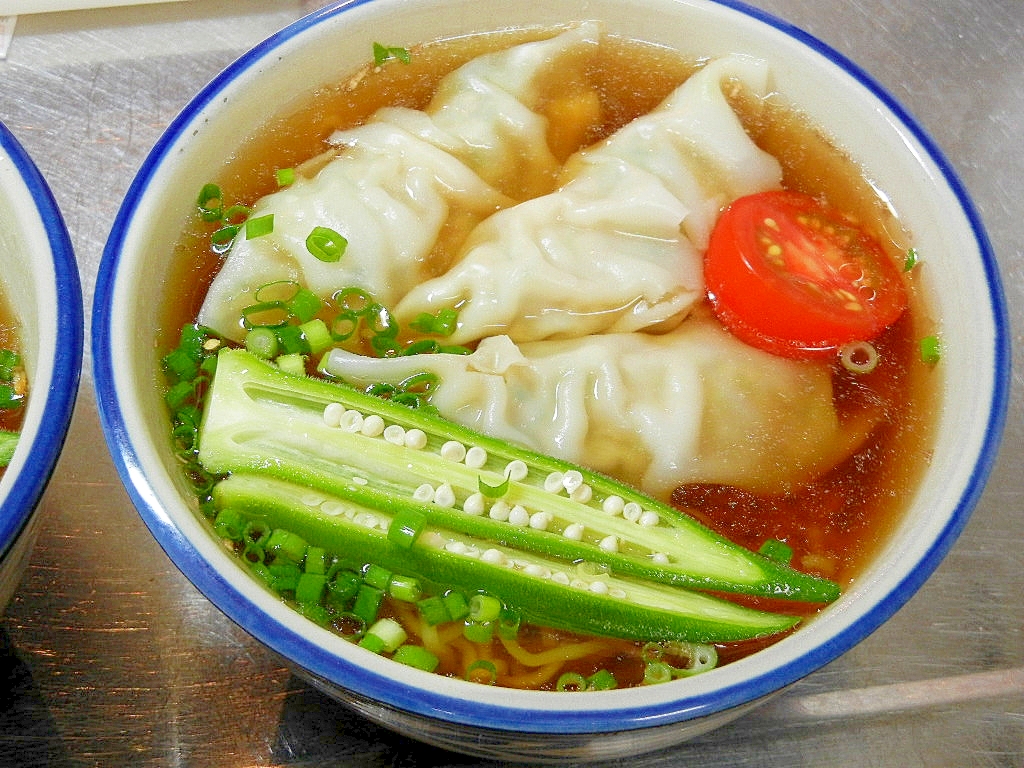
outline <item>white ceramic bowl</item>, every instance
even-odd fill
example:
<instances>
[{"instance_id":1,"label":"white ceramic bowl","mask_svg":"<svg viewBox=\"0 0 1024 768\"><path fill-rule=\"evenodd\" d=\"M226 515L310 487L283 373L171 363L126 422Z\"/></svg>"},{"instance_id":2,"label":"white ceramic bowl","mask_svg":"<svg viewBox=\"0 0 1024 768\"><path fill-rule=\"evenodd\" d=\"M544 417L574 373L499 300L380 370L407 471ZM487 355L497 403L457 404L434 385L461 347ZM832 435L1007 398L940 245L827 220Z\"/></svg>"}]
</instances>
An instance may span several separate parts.
<instances>
[{"instance_id":1,"label":"white ceramic bowl","mask_svg":"<svg viewBox=\"0 0 1024 768\"><path fill-rule=\"evenodd\" d=\"M83 312L79 273L65 225L46 183L28 155L7 128L0 123L0 288L17 322L22 354L31 386L18 447L0 482L0 611L7 604L22 575L34 542L37 517L33 515L59 456L69 426L79 382L83 348Z\"/></svg>"},{"instance_id":2,"label":"white ceramic bowl","mask_svg":"<svg viewBox=\"0 0 1024 768\"><path fill-rule=\"evenodd\" d=\"M502 0L374 0L345 3L320 11L282 31L241 58L198 95L168 129L142 167L117 218L100 268L93 319L95 375L106 435L124 481L148 526L177 566L228 616L291 662L318 686L376 721L420 739L464 752L537 761L609 758L663 747L718 726L848 650L886 620L917 590L954 543L982 489L999 440L1006 403L1009 359L1005 310L995 263L979 219L948 163L913 119L860 69L817 40L779 20L739 5L696 0L553 0L543 3L509 3ZM577 696L495 689L425 674L364 653L300 618L250 579L209 535L183 496L160 400L158 358L149 333L154 307L167 299L160 290L169 250L194 205L195 192L243 133L264 122L299 89L312 89L356 69L382 34L391 46L510 26L562 23L583 18L604 19L612 32L674 47L689 55L710 56L739 51L768 60L778 90L834 138L889 196L930 261L927 280L946 346L935 456L899 527L874 562L840 600L809 625L765 651L682 683Z\"/></svg>"}]
</instances>

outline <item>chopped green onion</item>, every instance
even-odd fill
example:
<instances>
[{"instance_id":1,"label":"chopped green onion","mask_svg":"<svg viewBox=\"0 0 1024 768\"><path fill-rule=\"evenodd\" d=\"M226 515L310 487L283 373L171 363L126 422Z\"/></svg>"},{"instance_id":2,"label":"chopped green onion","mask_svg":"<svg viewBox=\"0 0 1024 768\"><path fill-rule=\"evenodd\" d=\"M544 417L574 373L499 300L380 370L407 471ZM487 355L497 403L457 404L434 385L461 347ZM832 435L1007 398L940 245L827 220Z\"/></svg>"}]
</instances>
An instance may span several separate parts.
<instances>
[{"instance_id":1,"label":"chopped green onion","mask_svg":"<svg viewBox=\"0 0 1024 768\"><path fill-rule=\"evenodd\" d=\"M302 324L299 328L304 339L309 352L313 354L320 354L332 346L333 340L330 332L325 322L319 318L315 318Z\"/></svg>"},{"instance_id":2,"label":"chopped green onion","mask_svg":"<svg viewBox=\"0 0 1024 768\"><path fill-rule=\"evenodd\" d=\"M786 543L777 539L768 539L761 546L759 553L777 562L788 564L791 562L793 555L793 549Z\"/></svg>"},{"instance_id":3,"label":"chopped green onion","mask_svg":"<svg viewBox=\"0 0 1024 768\"><path fill-rule=\"evenodd\" d=\"M439 596L431 596L417 600L417 608L424 621L430 626L434 626L450 621L451 619L443 599Z\"/></svg>"},{"instance_id":4,"label":"chopped green onion","mask_svg":"<svg viewBox=\"0 0 1024 768\"><path fill-rule=\"evenodd\" d=\"M293 184L295 179L295 172L293 168L281 168L276 170L276 180L279 187L284 187Z\"/></svg>"},{"instance_id":5,"label":"chopped green onion","mask_svg":"<svg viewBox=\"0 0 1024 768\"><path fill-rule=\"evenodd\" d=\"M285 326L289 317L289 311L286 303L278 300L271 301L259 301L242 309L241 314L243 326L249 330L257 327L278 328Z\"/></svg>"},{"instance_id":6,"label":"chopped green onion","mask_svg":"<svg viewBox=\"0 0 1024 768\"><path fill-rule=\"evenodd\" d=\"M362 313L367 307L374 303L373 297L361 288L355 287L349 287L340 290L333 294L332 298L339 308L345 310L358 314Z\"/></svg>"},{"instance_id":7,"label":"chopped green onion","mask_svg":"<svg viewBox=\"0 0 1024 768\"><path fill-rule=\"evenodd\" d=\"M397 511L388 529L386 539L404 549L410 549L419 537L427 523L426 515L414 509Z\"/></svg>"},{"instance_id":8,"label":"chopped green onion","mask_svg":"<svg viewBox=\"0 0 1024 768\"><path fill-rule=\"evenodd\" d=\"M368 625L375 621L385 594L384 590L369 584L364 583L359 586L351 611Z\"/></svg>"},{"instance_id":9,"label":"chopped green onion","mask_svg":"<svg viewBox=\"0 0 1024 768\"><path fill-rule=\"evenodd\" d=\"M309 253L322 262L331 263L339 261L346 249L348 242L341 234L330 228L316 225L307 237L305 244Z\"/></svg>"},{"instance_id":10,"label":"chopped green onion","mask_svg":"<svg viewBox=\"0 0 1024 768\"><path fill-rule=\"evenodd\" d=\"M920 341L920 352L921 360L925 363L931 365L937 364L940 360L942 356L942 349L940 339L934 335L924 337Z\"/></svg>"},{"instance_id":11,"label":"chopped green onion","mask_svg":"<svg viewBox=\"0 0 1024 768\"><path fill-rule=\"evenodd\" d=\"M489 685L495 685L498 677L498 672L494 663L487 659L477 659L467 667L465 677L466 681Z\"/></svg>"},{"instance_id":12,"label":"chopped green onion","mask_svg":"<svg viewBox=\"0 0 1024 768\"><path fill-rule=\"evenodd\" d=\"M243 539L259 546L264 546L270 537L272 530L268 524L263 521L257 520L246 522L243 532Z\"/></svg>"},{"instance_id":13,"label":"chopped green onion","mask_svg":"<svg viewBox=\"0 0 1024 768\"><path fill-rule=\"evenodd\" d=\"M499 637L508 640L514 640L518 637L521 621L521 617L518 611L503 607L498 620L498 629Z\"/></svg>"},{"instance_id":14,"label":"chopped green onion","mask_svg":"<svg viewBox=\"0 0 1024 768\"><path fill-rule=\"evenodd\" d=\"M363 579L364 583L382 590L386 589L390 582L393 575L391 571L381 566L371 563L366 566L363 573Z\"/></svg>"},{"instance_id":15,"label":"chopped green onion","mask_svg":"<svg viewBox=\"0 0 1024 768\"><path fill-rule=\"evenodd\" d=\"M266 559L266 554L264 548L254 543L250 542L245 544L241 554L242 559L251 564L264 563Z\"/></svg>"},{"instance_id":16,"label":"chopped green onion","mask_svg":"<svg viewBox=\"0 0 1024 768\"><path fill-rule=\"evenodd\" d=\"M405 64L411 63L411 54L408 49L401 47L389 47L377 42L373 42L373 50L374 62L376 66L380 66L390 59L397 59Z\"/></svg>"},{"instance_id":17,"label":"chopped green onion","mask_svg":"<svg viewBox=\"0 0 1024 768\"><path fill-rule=\"evenodd\" d=\"M307 322L315 317L320 310L322 303L319 297L312 291L306 288L299 288L291 298L285 302L291 313L301 322Z\"/></svg>"},{"instance_id":18,"label":"chopped green onion","mask_svg":"<svg viewBox=\"0 0 1024 768\"><path fill-rule=\"evenodd\" d=\"M482 622L466 621L463 626L463 635L465 639L471 642L479 644L485 644L490 643L493 637L494 627L494 622Z\"/></svg>"},{"instance_id":19,"label":"chopped green onion","mask_svg":"<svg viewBox=\"0 0 1024 768\"><path fill-rule=\"evenodd\" d=\"M618 683L613 673L606 669L602 669L587 678L587 690L592 690L596 691L605 690L611 690L618 687Z\"/></svg>"},{"instance_id":20,"label":"chopped green onion","mask_svg":"<svg viewBox=\"0 0 1024 768\"><path fill-rule=\"evenodd\" d=\"M240 225L225 225L211 234L211 243L213 251L219 255L227 251L231 246L240 228Z\"/></svg>"},{"instance_id":21,"label":"chopped green onion","mask_svg":"<svg viewBox=\"0 0 1024 768\"><path fill-rule=\"evenodd\" d=\"M280 355L276 358L274 362L281 371L296 376L306 376L305 358L300 353L294 352Z\"/></svg>"},{"instance_id":22,"label":"chopped green onion","mask_svg":"<svg viewBox=\"0 0 1024 768\"><path fill-rule=\"evenodd\" d=\"M246 521L243 515L235 509L227 507L218 512L213 524L214 529L218 536L229 539L233 541L241 541L243 537L246 524Z\"/></svg>"},{"instance_id":23,"label":"chopped green onion","mask_svg":"<svg viewBox=\"0 0 1024 768\"><path fill-rule=\"evenodd\" d=\"M356 597L359 589L363 582L359 575L351 571L345 570L335 574L334 578L328 583L328 598L331 604L339 606L347 604L351 600Z\"/></svg>"},{"instance_id":24,"label":"chopped green onion","mask_svg":"<svg viewBox=\"0 0 1024 768\"><path fill-rule=\"evenodd\" d=\"M452 590L443 595L443 599L447 610L451 620L457 621L466 617L469 612L469 605L464 595L460 591Z\"/></svg>"},{"instance_id":25,"label":"chopped green onion","mask_svg":"<svg viewBox=\"0 0 1024 768\"><path fill-rule=\"evenodd\" d=\"M280 558L284 558L293 563L303 562L308 545L304 539L296 534L283 529L274 529L268 539L266 548Z\"/></svg>"},{"instance_id":26,"label":"chopped green onion","mask_svg":"<svg viewBox=\"0 0 1024 768\"><path fill-rule=\"evenodd\" d=\"M204 221L213 222L221 220L223 207L221 190L219 186L213 183L207 183L201 189L197 199L197 204L201 216Z\"/></svg>"},{"instance_id":27,"label":"chopped green onion","mask_svg":"<svg viewBox=\"0 0 1024 768\"><path fill-rule=\"evenodd\" d=\"M469 621L480 623L485 622L492 622L498 619L501 613L502 605L499 599L491 595L478 593L473 595L469 601L469 612L468 617Z\"/></svg>"},{"instance_id":28,"label":"chopped green onion","mask_svg":"<svg viewBox=\"0 0 1024 768\"><path fill-rule=\"evenodd\" d=\"M854 342L843 346L840 351L840 362L846 370L858 374L866 374L871 372L877 367L879 360L879 353L873 345L867 342Z\"/></svg>"},{"instance_id":29,"label":"chopped green onion","mask_svg":"<svg viewBox=\"0 0 1024 768\"><path fill-rule=\"evenodd\" d=\"M299 576L295 589L295 598L298 603L320 604L323 598L326 587L326 575L306 572Z\"/></svg>"},{"instance_id":30,"label":"chopped green onion","mask_svg":"<svg viewBox=\"0 0 1024 768\"><path fill-rule=\"evenodd\" d=\"M440 663L439 658L434 654L421 646L410 644L404 644L397 649L392 657L393 660L424 671L432 672L437 668Z\"/></svg>"},{"instance_id":31,"label":"chopped green onion","mask_svg":"<svg viewBox=\"0 0 1024 768\"><path fill-rule=\"evenodd\" d=\"M435 316L428 313L422 313L409 323L412 328L423 333L444 336L451 336L457 328L458 311L453 308L442 308Z\"/></svg>"},{"instance_id":32,"label":"chopped green onion","mask_svg":"<svg viewBox=\"0 0 1024 768\"><path fill-rule=\"evenodd\" d=\"M510 484L510 478L506 476L503 482L495 486L491 486L484 482L482 477L478 477L478 489L481 494L490 499L497 499L502 497L508 492Z\"/></svg>"},{"instance_id":33,"label":"chopped green onion","mask_svg":"<svg viewBox=\"0 0 1024 768\"><path fill-rule=\"evenodd\" d=\"M245 348L258 357L268 360L272 359L278 355L279 349L279 344L276 333L268 327L256 327L247 332L244 342Z\"/></svg>"},{"instance_id":34,"label":"chopped green onion","mask_svg":"<svg viewBox=\"0 0 1024 768\"><path fill-rule=\"evenodd\" d=\"M909 248L906 254L903 269L904 272L909 272L919 265L921 261L918 252L915 248Z\"/></svg>"},{"instance_id":35,"label":"chopped green onion","mask_svg":"<svg viewBox=\"0 0 1024 768\"><path fill-rule=\"evenodd\" d=\"M422 589L419 582L415 577L394 575L388 585L388 594L395 599L404 602L415 602L419 600L423 593Z\"/></svg>"},{"instance_id":36,"label":"chopped green onion","mask_svg":"<svg viewBox=\"0 0 1024 768\"><path fill-rule=\"evenodd\" d=\"M240 204L236 204L227 208L223 211L222 220L225 224L229 224L242 225L246 220L251 212L250 207Z\"/></svg>"},{"instance_id":37,"label":"chopped green onion","mask_svg":"<svg viewBox=\"0 0 1024 768\"><path fill-rule=\"evenodd\" d=\"M8 466L16 449L19 437L19 433L15 431L5 430L0 430L0 467L4 467Z\"/></svg>"},{"instance_id":38,"label":"chopped green onion","mask_svg":"<svg viewBox=\"0 0 1024 768\"><path fill-rule=\"evenodd\" d=\"M587 690L588 684L587 680L582 674L574 672L566 672L559 677L556 683L556 690L560 692L579 692Z\"/></svg>"},{"instance_id":39,"label":"chopped green onion","mask_svg":"<svg viewBox=\"0 0 1024 768\"><path fill-rule=\"evenodd\" d=\"M293 325L286 325L276 328L276 335L280 344L284 354L299 354L309 351L309 346L301 328Z\"/></svg>"},{"instance_id":40,"label":"chopped green onion","mask_svg":"<svg viewBox=\"0 0 1024 768\"><path fill-rule=\"evenodd\" d=\"M642 684L647 685L658 684L667 682L673 679L672 670L671 666L667 663L655 661L657 662L649 662L645 667Z\"/></svg>"},{"instance_id":41,"label":"chopped green onion","mask_svg":"<svg viewBox=\"0 0 1024 768\"><path fill-rule=\"evenodd\" d=\"M304 566L305 573L324 575L326 581L327 563L327 556L326 552L322 547L314 546L309 546L307 550Z\"/></svg>"},{"instance_id":42,"label":"chopped green onion","mask_svg":"<svg viewBox=\"0 0 1024 768\"><path fill-rule=\"evenodd\" d=\"M394 652L405 642L408 636L404 628L396 620L389 618L382 618L372 623L359 645L365 647L369 647L377 652ZM376 649L379 644L379 650Z\"/></svg>"},{"instance_id":43,"label":"chopped green onion","mask_svg":"<svg viewBox=\"0 0 1024 768\"><path fill-rule=\"evenodd\" d=\"M343 612L336 615L332 622L333 629L343 638L350 641L354 641L359 639L365 635L367 624L362 618L351 612Z\"/></svg>"},{"instance_id":44,"label":"chopped green onion","mask_svg":"<svg viewBox=\"0 0 1024 768\"><path fill-rule=\"evenodd\" d=\"M253 239L267 235L273 232L274 228L274 214L267 214L259 217L247 219L245 223L245 235L247 239Z\"/></svg>"}]
</instances>

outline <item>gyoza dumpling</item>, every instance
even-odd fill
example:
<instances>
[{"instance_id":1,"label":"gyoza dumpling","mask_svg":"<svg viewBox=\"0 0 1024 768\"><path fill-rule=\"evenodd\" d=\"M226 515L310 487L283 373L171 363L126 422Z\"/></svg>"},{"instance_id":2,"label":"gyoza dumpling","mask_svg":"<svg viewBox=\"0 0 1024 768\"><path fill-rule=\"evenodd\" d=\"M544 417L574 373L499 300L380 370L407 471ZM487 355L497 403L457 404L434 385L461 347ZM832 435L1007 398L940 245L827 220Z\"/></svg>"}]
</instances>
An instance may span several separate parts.
<instances>
[{"instance_id":1,"label":"gyoza dumpling","mask_svg":"<svg viewBox=\"0 0 1024 768\"><path fill-rule=\"evenodd\" d=\"M656 110L629 123L605 141L569 160L565 183L555 192L520 204L489 217L468 237L462 257L447 273L412 289L395 310L406 321L424 312L435 313L442 307L460 307L459 327L451 341L460 344L503 332L518 341L581 336L591 333L631 331L679 322L703 295L702 254L720 209L737 197L780 186L782 170L775 159L757 147L744 130L724 92L737 86L758 97L767 93L768 72L763 62L733 55L710 63L687 80Z\"/></svg>"},{"instance_id":2,"label":"gyoza dumpling","mask_svg":"<svg viewBox=\"0 0 1024 768\"><path fill-rule=\"evenodd\" d=\"M841 427L833 403L830 371L826 363L789 361L736 341L714 319L692 317L667 334L601 334L580 338L515 344L506 336L487 337L470 355L439 354L373 359L334 349L322 364L325 371L358 387L378 382L397 383L418 372L435 372L440 382L430 401L445 417L481 432L578 463L627 481L664 500L678 484L693 482L723 483L761 492L783 492L822 473L850 454L866 435L866 426Z\"/></svg>"},{"instance_id":3,"label":"gyoza dumpling","mask_svg":"<svg viewBox=\"0 0 1024 768\"><path fill-rule=\"evenodd\" d=\"M240 233L210 289L199 314L199 321L230 338L241 339L240 310L253 303L253 294L262 284L291 279L325 297L345 286L359 286L389 306L399 300L410 287L442 271L448 265L431 263L438 253L455 253L476 222L514 202L522 191L521 176L544 180L544 192L553 187L560 164L547 144L547 120L533 111L550 94L539 87L552 71L580 72L596 46L600 27L588 22L546 40L529 43L474 59L445 78L425 112L399 108L381 109L367 124L335 134L331 139L339 153L311 178L299 177L294 184L260 199L250 216L275 215L272 233L250 240ZM349 241L343 258L330 264L318 260L306 249L306 238L315 226L331 228Z\"/></svg>"}]
</instances>

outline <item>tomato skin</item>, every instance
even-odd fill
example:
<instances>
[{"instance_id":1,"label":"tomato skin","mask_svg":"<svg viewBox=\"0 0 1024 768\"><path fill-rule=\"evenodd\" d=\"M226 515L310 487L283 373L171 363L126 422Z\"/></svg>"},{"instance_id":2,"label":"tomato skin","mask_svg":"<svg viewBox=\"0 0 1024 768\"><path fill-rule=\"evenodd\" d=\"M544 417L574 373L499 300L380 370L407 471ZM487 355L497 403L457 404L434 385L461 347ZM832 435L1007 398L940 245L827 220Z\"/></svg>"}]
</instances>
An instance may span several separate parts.
<instances>
[{"instance_id":1,"label":"tomato skin","mask_svg":"<svg viewBox=\"0 0 1024 768\"><path fill-rule=\"evenodd\" d=\"M793 191L769 191L739 198L724 210L712 232L705 258L705 278L714 313L728 330L748 344L782 356L805 359L830 356L846 343L872 340L907 309L907 296L901 273L877 241L845 215L810 196Z\"/></svg>"}]
</instances>

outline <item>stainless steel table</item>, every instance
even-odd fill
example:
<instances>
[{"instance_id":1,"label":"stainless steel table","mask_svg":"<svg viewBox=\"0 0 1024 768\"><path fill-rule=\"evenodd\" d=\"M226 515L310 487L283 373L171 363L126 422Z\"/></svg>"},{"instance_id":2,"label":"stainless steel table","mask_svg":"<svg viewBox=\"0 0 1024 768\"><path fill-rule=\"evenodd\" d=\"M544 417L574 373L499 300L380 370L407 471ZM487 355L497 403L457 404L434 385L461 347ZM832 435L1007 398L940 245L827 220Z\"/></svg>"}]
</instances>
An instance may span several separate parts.
<instances>
[{"instance_id":1,"label":"stainless steel table","mask_svg":"<svg viewBox=\"0 0 1024 768\"><path fill-rule=\"evenodd\" d=\"M87 349L79 402L65 451L42 504L40 537L26 577L0 624L0 765L35 766L483 766L489 763L422 746L368 723L308 687L210 605L176 570L145 529L117 479L99 428ZM1024 751L1024 379L1016 372L1006 438L990 484L961 540L931 580L895 618L849 654L799 683L752 715L687 745L631 761L634 766L1023 766ZM191 95L238 54L316 5L289 0L204 0L20 17L7 59L0 62L0 116L38 162L64 212L79 259L88 307L105 237L123 193L159 133ZM1024 333L1024 6L1020 0L900 0L754 0L754 4L794 22L859 62L922 121L959 171L987 224L1006 282L1016 344Z\"/></svg>"}]
</instances>

